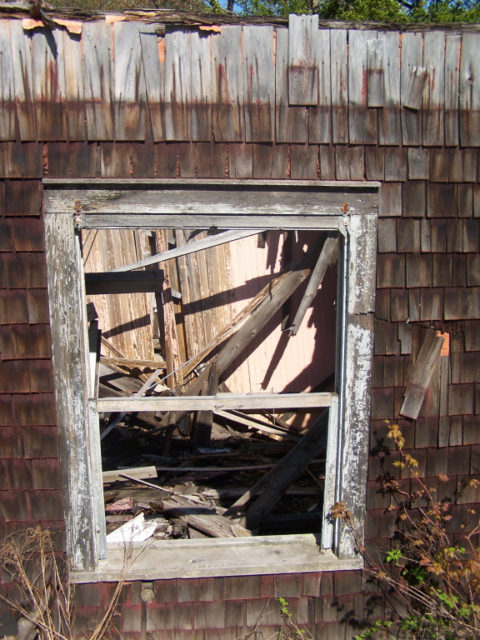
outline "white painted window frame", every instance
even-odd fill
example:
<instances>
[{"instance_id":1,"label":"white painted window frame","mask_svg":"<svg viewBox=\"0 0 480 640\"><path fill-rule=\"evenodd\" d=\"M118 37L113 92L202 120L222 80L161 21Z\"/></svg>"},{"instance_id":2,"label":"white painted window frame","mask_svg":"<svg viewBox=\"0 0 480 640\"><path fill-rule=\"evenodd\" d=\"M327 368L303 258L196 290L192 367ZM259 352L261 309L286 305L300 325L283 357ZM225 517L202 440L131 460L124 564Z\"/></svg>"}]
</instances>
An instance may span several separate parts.
<instances>
[{"instance_id":1,"label":"white painted window frame","mask_svg":"<svg viewBox=\"0 0 480 640\"><path fill-rule=\"evenodd\" d=\"M161 578L352 569L363 566L351 534L342 522L330 522L326 515L334 502L342 500L351 512L359 535L363 536L370 413L370 379L374 314L378 183L356 182L217 180L78 180L44 179L45 234L53 360L61 458L64 485L67 548L75 581ZM83 228L197 228L201 219L204 226L223 228L337 230L343 237L343 252L339 264L342 298L337 369L340 373L338 391L331 402L328 433L323 527L320 538L313 534L217 540L156 541L146 547L125 573L125 548L106 548L100 444L97 409L90 383L84 280L78 229Z\"/></svg>"}]
</instances>

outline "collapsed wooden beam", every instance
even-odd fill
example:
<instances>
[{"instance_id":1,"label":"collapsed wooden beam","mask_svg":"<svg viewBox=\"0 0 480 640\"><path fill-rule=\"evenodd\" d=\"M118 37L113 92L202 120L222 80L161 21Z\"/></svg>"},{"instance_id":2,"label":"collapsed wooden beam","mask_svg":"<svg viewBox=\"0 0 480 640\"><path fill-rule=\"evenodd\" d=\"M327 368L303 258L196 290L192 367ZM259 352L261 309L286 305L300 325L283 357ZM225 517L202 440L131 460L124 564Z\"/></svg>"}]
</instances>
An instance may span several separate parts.
<instances>
[{"instance_id":1,"label":"collapsed wooden beam","mask_svg":"<svg viewBox=\"0 0 480 640\"><path fill-rule=\"evenodd\" d=\"M251 530L255 530L263 519L274 507L286 490L314 459L321 449L325 447L326 439L320 437L326 433L328 425L328 412L325 411L298 443L282 458L272 470L267 473L250 489L242 496L226 511L225 516L234 516L241 512L256 493L261 490L261 494L246 511L241 521Z\"/></svg>"},{"instance_id":2,"label":"collapsed wooden beam","mask_svg":"<svg viewBox=\"0 0 480 640\"><path fill-rule=\"evenodd\" d=\"M329 265L333 263L336 258L338 243L338 238L331 233L326 239L311 275L304 295L301 301L294 319L291 325L288 329L290 335L296 335L307 311L323 281L326 272Z\"/></svg>"},{"instance_id":3,"label":"collapsed wooden beam","mask_svg":"<svg viewBox=\"0 0 480 640\"><path fill-rule=\"evenodd\" d=\"M147 257L134 263L113 269L109 273L125 272L166 261L175 258L230 242L262 233L263 229L249 229L245 230L230 230L207 237L170 250Z\"/></svg>"}]
</instances>

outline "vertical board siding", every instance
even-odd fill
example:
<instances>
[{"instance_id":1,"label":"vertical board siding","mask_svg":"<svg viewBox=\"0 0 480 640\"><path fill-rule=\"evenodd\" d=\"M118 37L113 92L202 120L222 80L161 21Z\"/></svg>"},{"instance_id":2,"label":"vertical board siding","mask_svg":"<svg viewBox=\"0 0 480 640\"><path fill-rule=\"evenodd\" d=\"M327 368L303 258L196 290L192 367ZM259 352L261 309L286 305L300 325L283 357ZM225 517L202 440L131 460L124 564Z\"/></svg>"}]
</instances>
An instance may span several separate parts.
<instances>
[{"instance_id":1,"label":"vertical board siding","mask_svg":"<svg viewBox=\"0 0 480 640\"><path fill-rule=\"evenodd\" d=\"M212 37L206 37L198 33L190 33L191 47L191 61L192 75L191 98L191 139L197 141L204 141L209 142L212 137L212 122L211 103L210 98L212 94L213 80L212 54L211 50L212 44Z\"/></svg>"},{"instance_id":2,"label":"vertical board siding","mask_svg":"<svg viewBox=\"0 0 480 640\"><path fill-rule=\"evenodd\" d=\"M288 41L288 96L289 104L293 106L316 106L318 102L318 69L317 65L318 31L318 15L293 15L289 15Z\"/></svg>"},{"instance_id":3,"label":"vertical board siding","mask_svg":"<svg viewBox=\"0 0 480 640\"><path fill-rule=\"evenodd\" d=\"M164 96L166 131L166 141L187 141L191 139L191 98L192 76L191 58L192 54L190 34L181 30L165 34L165 73Z\"/></svg>"},{"instance_id":4,"label":"vertical board siding","mask_svg":"<svg viewBox=\"0 0 480 640\"><path fill-rule=\"evenodd\" d=\"M477 34L464 33L462 40L461 64L460 69L460 98L459 102L460 110L460 142L462 146L480 146L480 58L478 48L478 38Z\"/></svg>"},{"instance_id":5,"label":"vertical board siding","mask_svg":"<svg viewBox=\"0 0 480 640\"><path fill-rule=\"evenodd\" d=\"M165 63L165 42L164 38L158 38L154 26L144 24L141 28L139 33L142 55L142 66L144 75L148 107L153 137L154 142L162 141L166 139L165 116L163 107Z\"/></svg>"},{"instance_id":6,"label":"vertical board siding","mask_svg":"<svg viewBox=\"0 0 480 640\"><path fill-rule=\"evenodd\" d=\"M444 142L444 111L445 89L445 36L443 32L435 31L431 32L426 32L424 36L424 64L428 71L428 75L424 95L423 130L423 144L427 146L441 146Z\"/></svg>"},{"instance_id":7,"label":"vertical board siding","mask_svg":"<svg viewBox=\"0 0 480 640\"><path fill-rule=\"evenodd\" d=\"M33 97L33 73L31 53L31 39L24 34L21 20L10 21L10 29L12 53L12 70L14 79L15 97L20 138L23 141L30 141L36 139L36 134L35 119Z\"/></svg>"},{"instance_id":8,"label":"vertical board siding","mask_svg":"<svg viewBox=\"0 0 480 640\"><path fill-rule=\"evenodd\" d=\"M368 109L367 102L367 43L376 38L376 31L357 31L349 30L348 84L349 120L349 143L354 144L364 143L373 144L377 143L377 112L373 109Z\"/></svg>"},{"instance_id":9,"label":"vertical board siding","mask_svg":"<svg viewBox=\"0 0 480 640\"><path fill-rule=\"evenodd\" d=\"M68 140L73 141L82 141L86 139L85 108L85 93L83 72L82 49L82 42L79 38L70 36L66 30L61 33L62 42L61 46L62 50L63 71L62 83L64 92L66 125L66 131Z\"/></svg>"},{"instance_id":10,"label":"vertical board siding","mask_svg":"<svg viewBox=\"0 0 480 640\"><path fill-rule=\"evenodd\" d=\"M398 32L385 32L378 35L384 42L383 60L384 66L384 104L383 108L379 110L379 143L383 145L397 145L401 143L400 93L400 80L401 76L400 67L400 36Z\"/></svg>"},{"instance_id":11,"label":"vertical board siding","mask_svg":"<svg viewBox=\"0 0 480 640\"><path fill-rule=\"evenodd\" d=\"M0 111L2 115L0 119L0 140L13 140L16 136L16 119L14 77L14 73L11 49L11 41L9 25L10 20L0 20L0 75L1 79L0 86Z\"/></svg>"},{"instance_id":12,"label":"vertical board siding","mask_svg":"<svg viewBox=\"0 0 480 640\"><path fill-rule=\"evenodd\" d=\"M323 29L318 31L315 38L316 42L315 54L316 66L318 69L318 106L309 108L308 133L309 142L314 143L330 143L332 138L332 121L331 110L332 104L331 81L331 69L330 30Z\"/></svg>"},{"instance_id":13,"label":"vertical board siding","mask_svg":"<svg viewBox=\"0 0 480 640\"><path fill-rule=\"evenodd\" d=\"M114 134L116 140L145 140L145 110L146 92L144 74L142 68L141 46L139 36L141 24L133 22L116 22L113 26L114 60L114 79L113 88L114 110Z\"/></svg>"},{"instance_id":14,"label":"vertical board siding","mask_svg":"<svg viewBox=\"0 0 480 640\"><path fill-rule=\"evenodd\" d=\"M246 142L272 142L274 137L275 72L273 54L273 27L267 26L247 26L243 28L244 44L244 100L245 136Z\"/></svg>"},{"instance_id":15,"label":"vertical board siding","mask_svg":"<svg viewBox=\"0 0 480 640\"><path fill-rule=\"evenodd\" d=\"M331 52L335 52L331 59L332 122L332 138L334 143L344 143L348 142L348 84L347 67L348 53L347 30L341 29L337 30L332 30L330 34L331 42Z\"/></svg>"},{"instance_id":16,"label":"vertical board siding","mask_svg":"<svg viewBox=\"0 0 480 640\"><path fill-rule=\"evenodd\" d=\"M83 30L84 51L89 51L84 60L84 76L87 135L89 140L101 141L114 139L112 92L112 84L110 26L103 21L98 22L84 23Z\"/></svg>"},{"instance_id":17,"label":"vertical board siding","mask_svg":"<svg viewBox=\"0 0 480 640\"><path fill-rule=\"evenodd\" d=\"M445 58L445 90L444 101L445 114L444 118L445 134L445 144L448 146L456 146L459 142L459 118L458 114L459 106L459 82L460 62L461 36L457 35L446 35Z\"/></svg>"},{"instance_id":18,"label":"vertical board siding","mask_svg":"<svg viewBox=\"0 0 480 640\"><path fill-rule=\"evenodd\" d=\"M401 70L401 100L402 108L401 112L402 120L402 132L403 144L408 145L417 145L421 146L422 139L421 132L421 115L417 111L405 106L405 102L409 94L413 76L415 76L417 70L422 67L423 59L423 35L420 33L404 33L402 37Z\"/></svg>"},{"instance_id":19,"label":"vertical board siding","mask_svg":"<svg viewBox=\"0 0 480 640\"><path fill-rule=\"evenodd\" d=\"M41 29L34 32L31 38L32 42L33 74L33 96L37 135L38 139L47 141L66 140L66 121L64 105L63 41L61 30L45 30Z\"/></svg>"},{"instance_id":20,"label":"vertical board siding","mask_svg":"<svg viewBox=\"0 0 480 640\"><path fill-rule=\"evenodd\" d=\"M243 43L242 30L240 26L222 26L221 33L213 38L214 85L212 95L212 115L213 133L215 141L231 142L244 140L244 128L242 104L244 99L243 82Z\"/></svg>"},{"instance_id":21,"label":"vertical board siding","mask_svg":"<svg viewBox=\"0 0 480 640\"><path fill-rule=\"evenodd\" d=\"M276 33L275 74L275 138L277 142L282 143L286 142L295 143L307 142L307 109L303 106L290 106L288 100L288 76L289 34L287 29L278 29Z\"/></svg>"}]
</instances>

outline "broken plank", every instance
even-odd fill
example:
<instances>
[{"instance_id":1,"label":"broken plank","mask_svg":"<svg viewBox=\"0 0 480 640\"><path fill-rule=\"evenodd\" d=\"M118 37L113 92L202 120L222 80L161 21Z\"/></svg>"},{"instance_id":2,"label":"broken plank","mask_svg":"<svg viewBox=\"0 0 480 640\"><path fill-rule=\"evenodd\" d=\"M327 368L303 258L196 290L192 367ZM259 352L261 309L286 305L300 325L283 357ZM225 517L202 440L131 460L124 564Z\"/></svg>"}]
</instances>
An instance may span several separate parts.
<instances>
[{"instance_id":1,"label":"broken plank","mask_svg":"<svg viewBox=\"0 0 480 640\"><path fill-rule=\"evenodd\" d=\"M400 414L406 417L413 419L417 418L423 403L425 396L430 384L435 367L438 363L443 342L443 338L441 334L432 329L427 331L409 379L405 392Z\"/></svg>"},{"instance_id":2,"label":"broken plank","mask_svg":"<svg viewBox=\"0 0 480 640\"><path fill-rule=\"evenodd\" d=\"M305 408L317 408L330 406L332 401L333 393L323 392L304 392L302 393L254 393L248 394L222 393L212 396L195 396L143 397L98 398L97 403L97 411L102 412L167 411L187 411L209 410L216 411L224 409L266 409Z\"/></svg>"},{"instance_id":3,"label":"broken plank","mask_svg":"<svg viewBox=\"0 0 480 640\"><path fill-rule=\"evenodd\" d=\"M292 439L297 440L300 436L293 431L289 432L290 431L280 428L276 428L241 415L237 413L217 410L214 415L228 422L246 427L247 429L251 429L286 439Z\"/></svg>"},{"instance_id":4,"label":"broken plank","mask_svg":"<svg viewBox=\"0 0 480 640\"><path fill-rule=\"evenodd\" d=\"M199 240L175 248L158 254L147 257L135 263L112 269L110 273L124 272L155 264L202 250L206 249L261 233L265 230L259 229L254 229L250 230L230 230L220 233L208 236Z\"/></svg>"},{"instance_id":5,"label":"broken plank","mask_svg":"<svg viewBox=\"0 0 480 640\"><path fill-rule=\"evenodd\" d=\"M148 467L144 467L132 468L121 470L104 471L102 475L104 483L108 483L121 481L124 482L128 480L123 473L128 471L128 475L132 478L157 478L157 469L153 466Z\"/></svg>"},{"instance_id":6,"label":"broken plank","mask_svg":"<svg viewBox=\"0 0 480 640\"><path fill-rule=\"evenodd\" d=\"M156 360L143 360L115 357L100 356L100 362L108 366L114 366L132 369L157 369L165 367L165 363L162 359Z\"/></svg>"},{"instance_id":7,"label":"broken plank","mask_svg":"<svg viewBox=\"0 0 480 640\"><path fill-rule=\"evenodd\" d=\"M307 311L313 299L321 286L324 277L328 267L336 260L336 256L338 244L338 239L333 236L329 236L325 241L319 257L310 277L305 293L301 301L294 319L291 325L288 329L290 336L296 335Z\"/></svg>"}]
</instances>

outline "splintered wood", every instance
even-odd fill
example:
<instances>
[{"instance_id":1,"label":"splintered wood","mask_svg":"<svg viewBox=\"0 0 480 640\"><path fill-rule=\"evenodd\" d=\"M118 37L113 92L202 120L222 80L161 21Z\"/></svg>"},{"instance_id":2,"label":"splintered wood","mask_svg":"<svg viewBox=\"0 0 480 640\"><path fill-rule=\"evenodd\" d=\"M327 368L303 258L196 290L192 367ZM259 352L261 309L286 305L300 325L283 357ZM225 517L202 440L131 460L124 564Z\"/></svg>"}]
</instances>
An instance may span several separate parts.
<instances>
[{"instance_id":1,"label":"splintered wood","mask_svg":"<svg viewBox=\"0 0 480 640\"><path fill-rule=\"evenodd\" d=\"M86 277L87 292L99 312L90 307L92 341L99 345L96 368L101 431L108 531L121 528L162 538L189 537L222 537L319 531L322 525L328 414L334 390L337 234L331 232L199 231L159 230L145 236L131 231L118 252L112 233L84 239L84 257L93 272ZM149 347L131 350L115 339L139 320L122 314L125 303L115 306L117 292L144 291L144 301L137 312L147 314ZM141 512L146 517L141 526L132 521ZM133 252L128 241L138 247Z\"/></svg>"}]
</instances>

